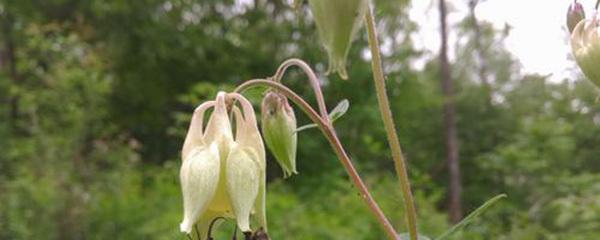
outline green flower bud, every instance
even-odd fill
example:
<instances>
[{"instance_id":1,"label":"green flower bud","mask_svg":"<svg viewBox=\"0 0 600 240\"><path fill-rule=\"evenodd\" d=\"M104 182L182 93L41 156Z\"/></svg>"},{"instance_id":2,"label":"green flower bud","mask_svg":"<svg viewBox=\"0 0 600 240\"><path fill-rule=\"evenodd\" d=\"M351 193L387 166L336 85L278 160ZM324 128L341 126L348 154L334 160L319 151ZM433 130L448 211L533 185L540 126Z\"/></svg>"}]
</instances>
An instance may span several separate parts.
<instances>
[{"instance_id":1,"label":"green flower bud","mask_svg":"<svg viewBox=\"0 0 600 240\"><path fill-rule=\"evenodd\" d=\"M327 73L337 73L343 79L347 79L346 64L347 57L352 42L355 35L361 26L362 20L368 8L368 0L309 0L309 5L315 20L319 36L327 52L329 61L329 65Z\"/></svg>"},{"instance_id":2,"label":"green flower bud","mask_svg":"<svg viewBox=\"0 0 600 240\"><path fill-rule=\"evenodd\" d=\"M262 126L263 136L267 146L270 150L283 170L285 178L297 173L296 166L297 133L296 132L297 125L295 115L293 110L289 104L286 97L280 94L273 92L268 92L265 96L262 103Z\"/></svg>"},{"instance_id":3,"label":"green flower bud","mask_svg":"<svg viewBox=\"0 0 600 240\"><path fill-rule=\"evenodd\" d=\"M590 20L584 20L579 22L574 29L571 35L571 39L570 40L573 54L577 63L587 78L597 86L600 86L600 68L597 67L600 65L600 37L598 33L598 21L596 15Z\"/></svg>"},{"instance_id":4,"label":"green flower bud","mask_svg":"<svg viewBox=\"0 0 600 240\"><path fill-rule=\"evenodd\" d=\"M570 5L567 14L567 26L569 30L570 33L572 33L577 24L581 21L585 19L585 13L583 7L580 3L574 2L574 3Z\"/></svg>"}]
</instances>

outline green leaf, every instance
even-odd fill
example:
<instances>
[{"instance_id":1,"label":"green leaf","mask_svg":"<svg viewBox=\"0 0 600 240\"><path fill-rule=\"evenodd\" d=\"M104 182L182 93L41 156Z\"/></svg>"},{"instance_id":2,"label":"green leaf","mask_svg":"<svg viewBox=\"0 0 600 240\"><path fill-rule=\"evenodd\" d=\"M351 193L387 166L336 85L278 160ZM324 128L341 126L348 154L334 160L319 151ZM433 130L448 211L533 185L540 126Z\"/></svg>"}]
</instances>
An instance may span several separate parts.
<instances>
[{"instance_id":1,"label":"green leaf","mask_svg":"<svg viewBox=\"0 0 600 240\"><path fill-rule=\"evenodd\" d=\"M500 194L487 201L482 205L458 223L441 235L434 240L442 240L446 238L460 230L469 224L486 210L498 201L508 196L505 194Z\"/></svg>"},{"instance_id":2,"label":"green leaf","mask_svg":"<svg viewBox=\"0 0 600 240\"><path fill-rule=\"evenodd\" d=\"M399 233L400 240L410 240L410 236L409 233L401 233L400 235ZM418 238L416 239L421 240L430 240L430 238L420 234L418 234Z\"/></svg>"},{"instance_id":3,"label":"green leaf","mask_svg":"<svg viewBox=\"0 0 600 240\"><path fill-rule=\"evenodd\" d=\"M312 123L310 124L304 125L300 127L297 128L295 132L297 133L301 131L313 128L316 128L318 125L314 123Z\"/></svg>"},{"instance_id":4,"label":"green leaf","mask_svg":"<svg viewBox=\"0 0 600 240\"><path fill-rule=\"evenodd\" d=\"M345 100L340 101L334 109L328 114L331 121L334 122L341 117L348 111L349 107L349 102L347 99L343 99ZM301 131L313 128L315 128L319 125L312 123L310 124L304 125L296 129L296 133Z\"/></svg>"},{"instance_id":5,"label":"green leaf","mask_svg":"<svg viewBox=\"0 0 600 240\"><path fill-rule=\"evenodd\" d=\"M349 108L349 102L347 99L343 99L345 100L340 101L336 107L329 113L329 116L332 122L333 122L341 117L346 113Z\"/></svg>"}]
</instances>

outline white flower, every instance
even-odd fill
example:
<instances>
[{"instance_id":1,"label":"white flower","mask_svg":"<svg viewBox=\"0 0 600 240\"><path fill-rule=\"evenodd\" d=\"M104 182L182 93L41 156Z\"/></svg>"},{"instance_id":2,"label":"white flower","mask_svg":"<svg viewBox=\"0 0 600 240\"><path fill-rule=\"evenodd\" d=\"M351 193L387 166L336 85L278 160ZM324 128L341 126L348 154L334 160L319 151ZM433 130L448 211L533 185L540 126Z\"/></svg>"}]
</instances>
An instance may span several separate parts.
<instances>
[{"instance_id":1,"label":"white flower","mask_svg":"<svg viewBox=\"0 0 600 240\"><path fill-rule=\"evenodd\" d=\"M219 217L236 219L238 227L244 232L250 232L250 214L254 210L258 216L258 222L266 231L265 198L265 152L263 142L258 130L255 114L252 106L249 101L239 94L219 92L215 101L210 101L202 104L194 112L188 132L182 150L182 164L180 172L184 209L184 218L180 226L181 231L190 234L196 223L201 239L205 239L212 220ZM232 106L233 114L236 124L236 132L234 138L227 105L230 100L237 100L242 107L242 111L236 106ZM212 107L213 111L205 129L203 122L205 112Z\"/></svg>"},{"instance_id":2,"label":"white flower","mask_svg":"<svg viewBox=\"0 0 600 240\"><path fill-rule=\"evenodd\" d=\"M583 72L595 85L600 86L600 68L597 67L600 65L600 37L598 33L598 20L596 14L594 14L591 20L583 20L578 23L571 34L571 47L577 63Z\"/></svg>"}]
</instances>

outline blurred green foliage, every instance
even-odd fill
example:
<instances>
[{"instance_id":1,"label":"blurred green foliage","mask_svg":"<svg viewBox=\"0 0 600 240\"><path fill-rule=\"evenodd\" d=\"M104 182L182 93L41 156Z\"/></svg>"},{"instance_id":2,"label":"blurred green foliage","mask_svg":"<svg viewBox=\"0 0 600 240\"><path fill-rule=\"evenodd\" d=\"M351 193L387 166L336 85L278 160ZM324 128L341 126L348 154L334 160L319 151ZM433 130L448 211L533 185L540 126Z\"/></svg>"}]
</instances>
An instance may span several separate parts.
<instances>
[{"instance_id":1,"label":"blurred green foliage","mask_svg":"<svg viewBox=\"0 0 600 240\"><path fill-rule=\"evenodd\" d=\"M230 90L246 79L269 76L284 59L297 56L312 64L322 74L327 60L317 40L315 27L305 7L297 13L283 1L218 1L208 0L80 1L70 0L28 1L0 0L0 51L0 239L186 239L177 231L182 209L178 178L180 149L192 109L199 103L214 96L218 90ZM482 23L489 90L482 85L476 73L478 61L473 52L473 31L466 22L453 28L463 40L456 47L455 77L457 84L459 125L465 208L471 210L499 192L509 196L452 239L551 239L590 240L600 235L600 106L596 100L599 92L587 81L575 78L553 83L547 76L521 75L518 62L502 46L507 32ZM409 1L376 1L391 101L405 152L418 205L420 232L434 238L449 228L445 212L446 180L438 69L436 57L414 48L410 35L420 27L408 19ZM366 208L319 131L309 129L299 134L298 167L300 174L284 181L280 170L269 155L268 218L272 239L384 239L384 234ZM362 31L349 55L349 81L342 81L336 76L321 76L329 107L347 98L353 105L335 125L342 140L379 203L401 233L404 227L402 204L375 99L369 63L364 55L366 39ZM314 104L313 95L299 72L291 72L284 81ZM231 238L233 223L228 221L217 235L219 240ZM419 71L409 64L419 58L429 62ZM254 103L260 103L261 89L247 93ZM297 110L300 125L310 122ZM9 58L12 45L14 59Z\"/></svg>"}]
</instances>

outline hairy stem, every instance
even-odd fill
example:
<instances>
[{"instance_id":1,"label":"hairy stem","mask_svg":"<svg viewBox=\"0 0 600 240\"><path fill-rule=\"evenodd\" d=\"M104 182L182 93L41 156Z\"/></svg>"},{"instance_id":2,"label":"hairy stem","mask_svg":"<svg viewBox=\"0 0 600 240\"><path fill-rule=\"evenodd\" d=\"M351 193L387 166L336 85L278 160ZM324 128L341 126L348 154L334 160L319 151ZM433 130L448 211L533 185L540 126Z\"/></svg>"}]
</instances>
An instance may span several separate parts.
<instances>
[{"instance_id":1,"label":"hairy stem","mask_svg":"<svg viewBox=\"0 0 600 240\"><path fill-rule=\"evenodd\" d=\"M329 118L326 107L323 95L321 89L319 80L308 64L299 59L293 58L287 60L280 65L272 79L277 82L281 82L281 80L287 69L292 66L297 66L307 75L316 97L319 110L321 117L327 122L329 122Z\"/></svg>"},{"instance_id":2,"label":"hairy stem","mask_svg":"<svg viewBox=\"0 0 600 240\"><path fill-rule=\"evenodd\" d=\"M389 239L397 239L398 235L393 227L380 208L371 195L367 187L359 175L342 145L333 127L330 122L320 116L310 105L294 92L278 82L261 79L248 80L236 88L235 92L241 92L252 87L265 86L273 88L283 94L298 106L313 122L317 124L322 132L333 148L337 156L340 160L345 169L351 178L352 182L359 191L362 198L385 231Z\"/></svg>"},{"instance_id":3,"label":"hairy stem","mask_svg":"<svg viewBox=\"0 0 600 240\"><path fill-rule=\"evenodd\" d=\"M372 57L372 69L379 107L384 124L385 129L392 154L404 199L409 234L411 240L417 240L417 232L416 213L405 162L394 124L389 102L386 91L385 79L383 71L379 45L376 32L375 20L373 16L371 7L369 7L365 19L368 35L368 40Z\"/></svg>"}]
</instances>

